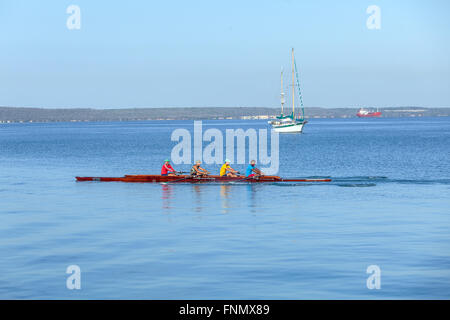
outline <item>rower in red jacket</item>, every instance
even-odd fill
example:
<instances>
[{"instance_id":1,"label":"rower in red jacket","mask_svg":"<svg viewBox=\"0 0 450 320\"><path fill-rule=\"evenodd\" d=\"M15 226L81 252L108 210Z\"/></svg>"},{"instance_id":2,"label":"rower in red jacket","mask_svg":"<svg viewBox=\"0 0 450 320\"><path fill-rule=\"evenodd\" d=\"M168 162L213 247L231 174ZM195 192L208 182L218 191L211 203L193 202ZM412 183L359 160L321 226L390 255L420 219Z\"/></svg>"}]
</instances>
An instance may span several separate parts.
<instances>
[{"instance_id":1,"label":"rower in red jacket","mask_svg":"<svg viewBox=\"0 0 450 320\"><path fill-rule=\"evenodd\" d=\"M177 171L176 172L170 164L170 160L166 159L164 165L162 166L161 173L162 176L172 176L176 175Z\"/></svg>"}]
</instances>

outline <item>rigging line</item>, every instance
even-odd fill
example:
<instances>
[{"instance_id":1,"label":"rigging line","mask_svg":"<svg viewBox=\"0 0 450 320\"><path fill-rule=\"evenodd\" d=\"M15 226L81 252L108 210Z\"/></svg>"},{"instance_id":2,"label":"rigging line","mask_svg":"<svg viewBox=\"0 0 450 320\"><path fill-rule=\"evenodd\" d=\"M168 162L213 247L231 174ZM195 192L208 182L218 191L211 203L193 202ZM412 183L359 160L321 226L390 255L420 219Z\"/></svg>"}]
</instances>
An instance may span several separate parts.
<instances>
[{"instance_id":1,"label":"rigging line","mask_svg":"<svg viewBox=\"0 0 450 320\"><path fill-rule=\"evenodd\" d=\"M304 108L302 95L300 87L298 72L295 59L294 57L294 66L296 75L296 79L298 90L299 97L301 109L302 109L302 121L304 118Z\"/></svg>"}]
</instances>

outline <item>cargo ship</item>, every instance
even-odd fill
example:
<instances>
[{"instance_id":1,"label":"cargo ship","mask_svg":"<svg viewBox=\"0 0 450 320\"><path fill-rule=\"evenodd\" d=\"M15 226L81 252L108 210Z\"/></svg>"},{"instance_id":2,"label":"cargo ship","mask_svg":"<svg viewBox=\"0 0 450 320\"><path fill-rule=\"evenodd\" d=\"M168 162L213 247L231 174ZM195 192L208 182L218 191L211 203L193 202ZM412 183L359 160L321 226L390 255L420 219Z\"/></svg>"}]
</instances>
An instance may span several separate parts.
<instances>
[{"instance_id":1,"label":"cargo ship","mask_svg":"<svg viewBox=\"0 0 450 320\"><path fill-rule=\"evenodd\" d=\"M382 113L377 110L378 111L369 111L363 108L361 108L356 115L361 118L362 117L380 117Z\"/></svg>"}]
</instances>

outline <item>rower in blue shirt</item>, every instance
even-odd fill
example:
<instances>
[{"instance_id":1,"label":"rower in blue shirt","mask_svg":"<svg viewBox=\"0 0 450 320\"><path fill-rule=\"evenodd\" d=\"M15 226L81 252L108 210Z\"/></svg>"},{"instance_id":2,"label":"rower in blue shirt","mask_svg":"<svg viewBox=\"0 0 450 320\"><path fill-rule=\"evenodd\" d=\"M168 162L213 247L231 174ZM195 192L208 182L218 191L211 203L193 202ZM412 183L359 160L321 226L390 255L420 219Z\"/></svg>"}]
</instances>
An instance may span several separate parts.
<instances>
[{"instance_id":1,"label":"rower in blue shirt","mask_svg":"<svg viewBox=\"0 0 450 320\"><path fill-rule=\"evenodd\" d=\"M246 170L246 176L247 178L252 177L258 177L262 175L262 171L255 167L256 161L252 159Z\"/></svg>"}]
</instances>

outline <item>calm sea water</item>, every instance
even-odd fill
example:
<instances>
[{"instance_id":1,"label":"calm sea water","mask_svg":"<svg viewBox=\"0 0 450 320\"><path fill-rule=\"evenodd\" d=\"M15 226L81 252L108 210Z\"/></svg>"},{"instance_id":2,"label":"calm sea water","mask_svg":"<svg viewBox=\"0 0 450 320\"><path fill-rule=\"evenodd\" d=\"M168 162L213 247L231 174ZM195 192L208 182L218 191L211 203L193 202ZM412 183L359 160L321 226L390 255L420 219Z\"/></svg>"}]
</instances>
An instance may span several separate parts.
<instances>
[{"instance_id":1,"label":"calm sea water","mask_svg":"<svg viewBox=\"0 0 450 320\"><path fill-rule=\"evenodd\" d=\"M334 182L324 184L204 185L180 185L75 182L74 176L121 176L125 174L158 173L163 159L169 157L174 143L170 141L170 132L179 127L193 129L192 121L171 121L104 123L11 124L0 126L0 298L17 299L95 298L166 299L348 299L450 298L450 118L412 118L408 119L384 119L310 120L303 135L280 135L280 175L292 177L331 176ZM267 128L265 121L230 121L204 121L205 128ZM68 290L66 269L70 264L81 267L81 290ZM378 265L381 270L381 290L369 290L366 286L368 265ZM214 173L219 167L207 166ZM177 166L185 171L189 166Z\"/></svg>"}]
</instances>

